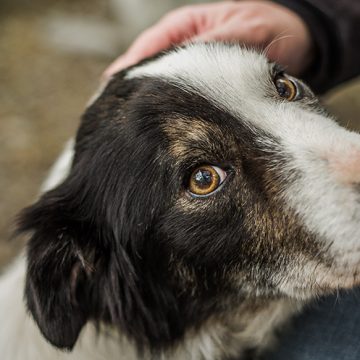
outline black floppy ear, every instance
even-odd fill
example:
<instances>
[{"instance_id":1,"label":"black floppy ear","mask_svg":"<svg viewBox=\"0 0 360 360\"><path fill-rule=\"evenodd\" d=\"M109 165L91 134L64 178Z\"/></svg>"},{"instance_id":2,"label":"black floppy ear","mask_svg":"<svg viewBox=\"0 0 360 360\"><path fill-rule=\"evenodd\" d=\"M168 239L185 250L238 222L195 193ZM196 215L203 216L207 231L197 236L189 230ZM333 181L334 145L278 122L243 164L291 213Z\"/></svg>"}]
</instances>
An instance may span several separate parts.
<instances>
[{"instance_id":1,"label":"black floppy ear","mask_svg":"<svg viewBox=\"0 0 360 360\"><path fill-rule=\"evenodd\" d=\"M71 207L66 199L62 194L61 187L46 194L36 203L22 212L19 217L19 232L31 232L32 236L28 244L27 258L28 264L25 291L25 297L28 308L43 334L48 341L59 348L72 349L83 326L87 322L89 304L86 304L88 275L92 267L84 260L84 251L79 243L79 237L83 227L81 223L73 219Z\"/></svg>"}]
</instances>

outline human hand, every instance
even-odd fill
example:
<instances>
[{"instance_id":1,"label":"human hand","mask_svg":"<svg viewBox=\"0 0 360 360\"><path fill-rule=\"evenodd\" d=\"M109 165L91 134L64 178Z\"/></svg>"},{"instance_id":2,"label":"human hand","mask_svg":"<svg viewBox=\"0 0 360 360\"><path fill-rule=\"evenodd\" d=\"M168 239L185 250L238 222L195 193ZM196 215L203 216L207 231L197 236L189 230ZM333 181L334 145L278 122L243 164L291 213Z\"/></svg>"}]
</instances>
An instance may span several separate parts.
<instances>
[{"instance_id":1,"label":"human hand","mask_svg":"<svg viewBox=\"0 0 360 360\"><path fill-rule=\"evenodd\" d=\"M186 6L175 10L167 14L156 24L141 34L130 47L125 54L121 56L112 63L104 73L106 79L116 72L160 51L187 41L220 41L235 42L265 50L266 55L272 60L284 65L290 74L299 75L309 66L312 60L312 40L309 32L304 22L297 14L285 7L272 2L260 1L221 2L217 3Z\"/></svg>"}]
</instances>

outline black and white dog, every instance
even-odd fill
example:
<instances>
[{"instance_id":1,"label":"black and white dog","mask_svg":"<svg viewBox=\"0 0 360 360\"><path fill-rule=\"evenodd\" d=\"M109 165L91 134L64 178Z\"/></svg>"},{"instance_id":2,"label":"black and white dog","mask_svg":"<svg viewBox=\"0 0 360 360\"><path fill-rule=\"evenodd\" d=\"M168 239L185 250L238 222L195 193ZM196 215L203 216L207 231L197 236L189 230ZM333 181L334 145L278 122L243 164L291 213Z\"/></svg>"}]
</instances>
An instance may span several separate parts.
<instances>
[{"instance_id":1,"label":"black and white dog","mask_svg":"<svg viewBox=\"0 0 360 360\"><path fill-rule=\"evenodd\" d=\"M56 165L39 200L20 214L19 231L31 234L24 259L19 259L0 280L0 352L2 360L198 359L217 360L234 358L242 360L251 349L256 354L271 343L274 329L280 325L307 300L319 295L354 286L360 282L360 136L338 126L320 107L312 92L300 81L285 74L283 70L260 54L237 46L213 43L190 45L170 51L117 74L85 112L75 143L66 150Z\"/></svg>"}]
</instances>

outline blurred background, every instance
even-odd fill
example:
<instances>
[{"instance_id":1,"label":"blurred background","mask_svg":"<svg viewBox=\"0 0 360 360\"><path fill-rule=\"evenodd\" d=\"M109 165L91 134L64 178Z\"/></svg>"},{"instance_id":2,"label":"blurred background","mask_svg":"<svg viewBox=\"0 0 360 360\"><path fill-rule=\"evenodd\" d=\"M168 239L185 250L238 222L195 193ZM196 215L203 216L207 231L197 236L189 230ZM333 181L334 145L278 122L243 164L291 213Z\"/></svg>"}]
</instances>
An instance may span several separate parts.
<instances>
[{"instance_id":1,"label":"blurred background","mask_svg":"<svg viewBox=\"0 0 360 360\"><path fill-rule=\"evenodd\" d=\"M10 240L14 217L19 210L33 201L48 170L65 143L75 132L78 126L80 116L88 99L97 88L100 75L107 65L128 46L136 35L172 8L201 1L160 0L0 0L0 267L9 262L22 246L22 240ZM355 80L325 95L323 100L330 111L336 115L341 123L351 129L360 130L360 80Z\"/></svg>"}]
</instances>

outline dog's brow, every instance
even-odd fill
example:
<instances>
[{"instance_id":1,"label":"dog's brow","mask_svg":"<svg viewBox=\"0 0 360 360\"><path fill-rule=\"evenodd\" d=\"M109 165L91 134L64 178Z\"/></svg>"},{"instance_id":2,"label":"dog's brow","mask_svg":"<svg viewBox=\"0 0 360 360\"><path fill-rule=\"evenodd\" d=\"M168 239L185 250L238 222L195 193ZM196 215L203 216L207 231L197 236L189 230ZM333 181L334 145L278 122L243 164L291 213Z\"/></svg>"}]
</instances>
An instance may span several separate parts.
<instances>
[{"instance_id":1,"label":"dog's brow","mask_svg":"<svg viewBox=\"0 0 360 360\"><path fill-rule=\"evenodd\" d=\"M223 138L223 134L219 126L213 123L197 118L177 117L167 121L163 126L163 131L170 141L170 152L172 156L178 159L183 158L190 152L194 155L200 151L206 152L209 149L214 148L217 142Z\"/></svg>"}]
</instances>

